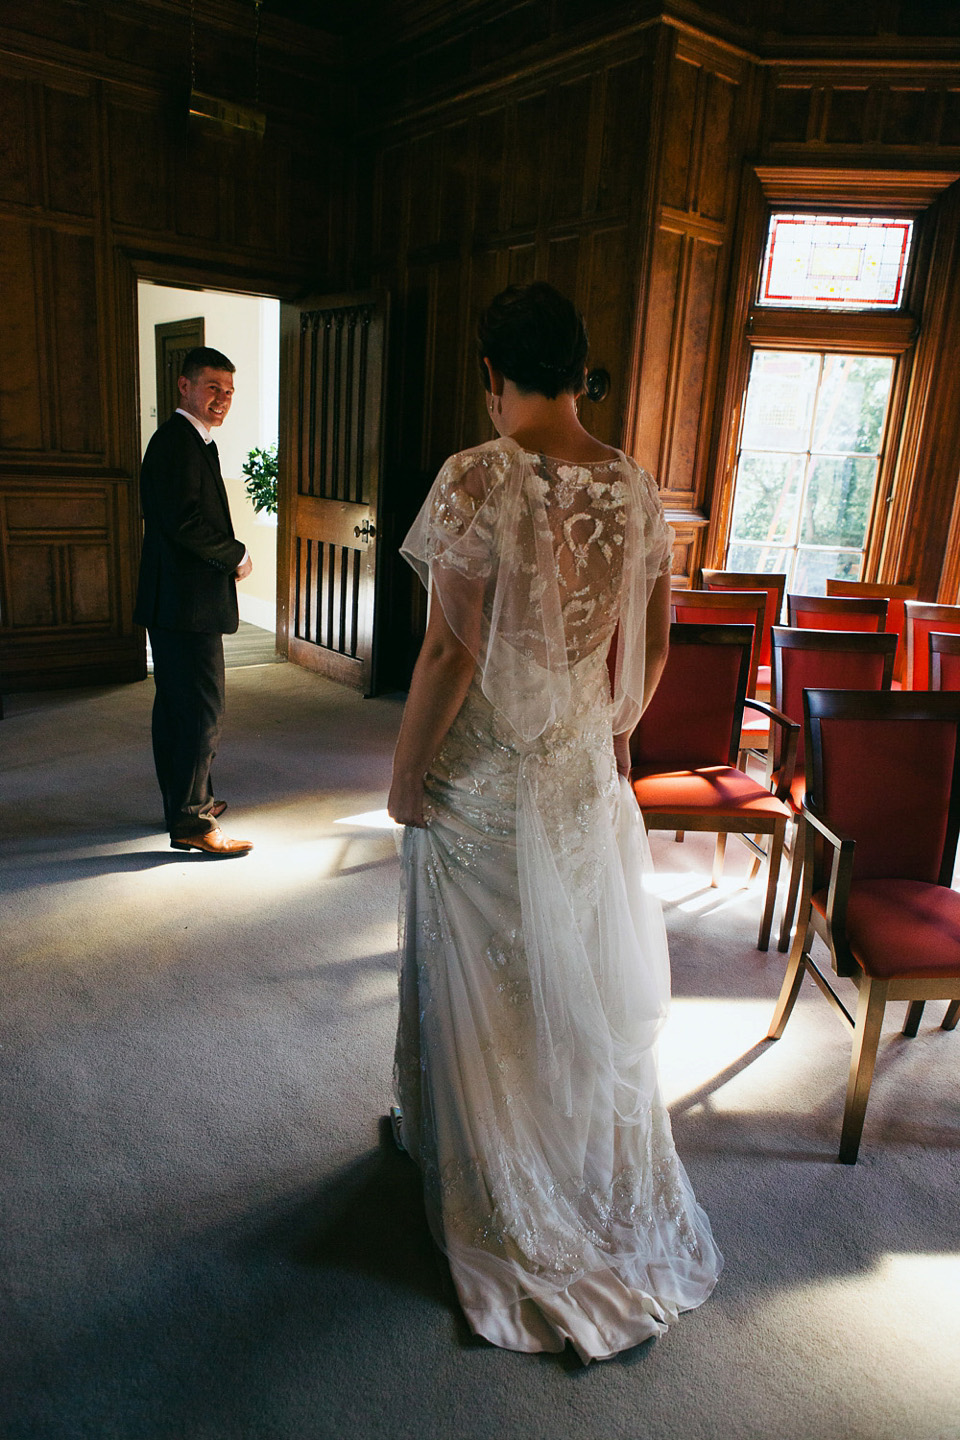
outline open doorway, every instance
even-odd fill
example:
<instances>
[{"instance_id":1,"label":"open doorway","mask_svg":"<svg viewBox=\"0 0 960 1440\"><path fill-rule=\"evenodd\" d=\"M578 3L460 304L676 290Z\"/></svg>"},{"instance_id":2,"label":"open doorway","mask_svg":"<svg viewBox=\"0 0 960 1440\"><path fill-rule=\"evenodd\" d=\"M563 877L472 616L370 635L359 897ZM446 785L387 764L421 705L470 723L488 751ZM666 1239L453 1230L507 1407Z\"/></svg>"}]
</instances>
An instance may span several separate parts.
<instances>
[{"instance_id":1,"label":"open doorway","mask_svg":"<svg viewBox=\"0 0 960 1440\"><path fill-rule=\"evenodd\" d=\"M138 312L141 455L158 425L168 416L159 414L157 359L157 326L169 327L173 322L202 321L203 342L227 354L236 366L236 394L231 412L216 439L235 532L247 547L253 562L253 572L238 588L238 603L242 629L249 625L276 636L277 553L277 516L256 511L247 493L243 465L251 451L276 445L278 437L280 303L276 299L215 291L180 288L141 280L138 284Z\"/></svg>"}]
</instances>

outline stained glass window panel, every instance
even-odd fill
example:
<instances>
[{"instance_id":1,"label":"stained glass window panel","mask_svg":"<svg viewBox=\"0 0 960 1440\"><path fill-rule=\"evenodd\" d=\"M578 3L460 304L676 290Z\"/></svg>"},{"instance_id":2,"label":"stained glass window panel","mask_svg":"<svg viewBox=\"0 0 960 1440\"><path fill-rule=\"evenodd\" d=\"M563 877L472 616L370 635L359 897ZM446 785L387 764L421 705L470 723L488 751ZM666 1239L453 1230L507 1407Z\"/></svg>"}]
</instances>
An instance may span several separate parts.
<instances>
[{"instance_id":1,"label":"stained glass window panel","mask_svg":"<svg viewBox=\"0 0 960 1440\"><path fill-rule=\"evenodd\" d=\"M771 217L761 277L759 303L765 306L840 310L871 309L895 310L902 304L907 263L911 245L913 221L903 218L846 217L833 215L776 214Z\"/></svg>"}]
</instances>

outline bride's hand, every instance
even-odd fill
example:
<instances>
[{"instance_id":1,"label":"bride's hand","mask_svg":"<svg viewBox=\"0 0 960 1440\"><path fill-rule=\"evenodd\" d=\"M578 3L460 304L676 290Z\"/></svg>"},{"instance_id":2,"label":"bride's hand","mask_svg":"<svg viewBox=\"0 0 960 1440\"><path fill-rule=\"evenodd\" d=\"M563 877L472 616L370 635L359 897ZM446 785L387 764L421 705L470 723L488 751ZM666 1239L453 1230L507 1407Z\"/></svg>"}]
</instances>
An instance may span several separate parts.
<instances>
[{"instance_id":1,"label":"bride's hand","mask_svg":"<svg viewBox=\"0 0 960 1440\"><path fill-rule=\"evenodd\" d=\"M408 778L394 776L388 796L387 809L390 816L397 824L425 829L424 808L424 789L422 777Z\"/></svg>"}]
</instances>

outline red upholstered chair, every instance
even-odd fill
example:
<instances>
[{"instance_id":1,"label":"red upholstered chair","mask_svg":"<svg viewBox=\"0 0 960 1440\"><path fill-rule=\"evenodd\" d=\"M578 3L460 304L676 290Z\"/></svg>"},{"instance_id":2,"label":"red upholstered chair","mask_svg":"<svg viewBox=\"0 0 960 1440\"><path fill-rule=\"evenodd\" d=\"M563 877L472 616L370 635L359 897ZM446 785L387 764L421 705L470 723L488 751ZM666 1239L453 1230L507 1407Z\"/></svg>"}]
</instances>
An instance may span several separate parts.
<instances>
[{"instance_id":1,"label":"red upholstered chair","mask_svg":"<svg viewBox=\"0 0 960 1440\"><path fill-rule=\"evenodd\" d=\"M693 625L674 622L671 626L670 652L658 689L631 737L631 783L649 829L716 832L718 839L711 884L717 884L727 833L737 833L756 856L766 855L753 836L769 835L768 878L757 948L768 947L786 824L790 813L780 793L775 795L735 766L745 703L759 710L786 732L783 791L790 786L790 758L800 728L763 702L745 699L754 631L750 626Z\"/></svg>"},{"instance_id":2,"label":"red upholstered chair","mask_svg":"<svg viewBox=\"0 0 960 1440\"><path fill-rule=\"evenodd\" d=\"M733 591L676 589L671 596L673 618L680 623L705 624L752 624L755 630L755 638L751 653L750 671L748 677L747 696L755 696L760 651L764 636L764 619L768 596L766 591Z\"/></svg>"},{"instance_id":3,"label":"red upholstered chair","mask_svg":"<svg viewBox=\"0 0 960 1440\"><path fill-rule=\"evenodd\" d=\"M930 690L960 690L960 634L931 631L928 636L930 685Z\"/></svg>"},{"instance_id":4,"label":"red upholstered chair","mask_svg":"<svg viewBox=\"0 0 960 1440\"><path fill-rule=\"evenodd\" d=\"M909 1000L903 1034L915 1036L926 1000L949 1000L941 1028L951 1031L960 1015L960 894L950 888L960 826L960 693L846 691L806 689L805 722L807 793L804 802L804 877L797 931L768 1039L780 1038L807 971L854 1032L839 1159L850 1164L856 1161L886 1003L893 1000ZM810 954L815 933L828 945L835 974L851 979L860 990L855 1019Z\"/></svg>"},{"instance_id":5,"label":"red upholstered chair","mask_svg":"<svg viewBox=\"0 0 960 1440\"><path fill-rule=\"evenodd\" d=\"M918 601L906 601L905 605L906 617L907 659L905 682L907 688L915 690L928 690L930 680L928 635L933 631L944 633L960 633L960 606L944 605Z\"/></svg>"},{"instance_id":6,"label":"red upholstered chair","mask_svg":"<svg viewBox=\"0 0 960 1440\"><path fill-rule=\"evenodd\" d=\"M788 621L790 627L876 632L885 631L887 603L884 597L864 597L860 598L796 595L787 595Z\"/></svg>"},{"instance_id":7,"label":"red upholstered chair","mask_svg":"<svg viewBox=\"0 0 960 1440\"><path fill-rule=\"evenodd\" d=\"M773 663L772 703L783 713L803 725L803 694L806 687L863 690L890 689L897 638L894 634L773 627L771 634ZM787 951L802 871L803 849L799 823L794 845L789 887L782 914L779 950ZM802 729L797 743L795 760L791 760L792 778L784 798L794 818L799 822L805 788L804 739ZM768 760L768 784L779 794L782 759L778 734Z\"/></svg>"},{"instance_id":8,"label":"red upholstered chair","mask_svg":"<svg viewBox=\"0 0 960 1440\"><path fill-rule=\"evenodd\" d=\"M742 572L716 569L701 569L703 587L712 590L766 591L768 599L765 611L757 678L757 692L761 698L769 698L771 656L770 651L770 627L781 622L786 575L781 573Z\"/></svg>"},{"instance_id":9,"label":"red upholstered chair","mask_svg":"<svg viewBox=\"0 0 960 1440\"><path fill-rule=\"evenodd\" d=\"M748 697L756 697L759 660L764 633L764 621L768 591L678 590L672 594L673 618L681 623L751 624L756 628L747 688ZM742 768L747 751L753 749L765 754L769 745L769 723L765 716L759 714L746 717L741 738L739 763Z\"/></svg>"},{"instance_id":10,"label":"red upholstered chair","mask_svg":"<svg viewBox=\"0 0 960 1440\"><path fill-rule=\"evenodd\" d=\"M905 615L905 601L917 598L918 586L914 584L888 584L881 582L865 582L831 578L826 580L826 593L828 597L867 598L886 598L888 602L885 628L888 633L896 633L900 639L894 664L894 683L902 683L906 666Z\"/></svg>"}]
</instances>

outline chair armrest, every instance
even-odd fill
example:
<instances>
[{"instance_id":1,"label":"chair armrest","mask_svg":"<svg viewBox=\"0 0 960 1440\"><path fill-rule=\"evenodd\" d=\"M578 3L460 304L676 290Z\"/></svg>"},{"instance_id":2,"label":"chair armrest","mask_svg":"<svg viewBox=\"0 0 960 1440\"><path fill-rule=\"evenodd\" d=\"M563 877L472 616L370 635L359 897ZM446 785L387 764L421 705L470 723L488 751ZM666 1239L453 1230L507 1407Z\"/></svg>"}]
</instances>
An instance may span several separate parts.
<instances>
[{"instance_id":1,"label":"chair armrest","mask_svg":"<svg viewBox=\"0 0 960 1440\"><path fill-rule=\"evenodd\" d=\"M832 827L825 821L805 795L802 810L805 821L818 831L831 846L833 851L826 907L826 921L830 947L835 969L842 974L854 973L856 966L845 939L847 905L853 874L855 840Z\"/></svg>"},{"instance_id":2,"label":"chair armrest","mask_svg":"<svg viewBox=\"0 0 960 1440\"><path fill-rule=\"evenodd\" d=\"M776 774L776 783L773 791L775 798L783 802L789 793L793 779L800 728L799 724L793 721L783 713L768 703L754 699L747 699L744 704L763 714L782 731L782 758ZM772 770L768 775L768 783L773 784L774 776ZM771 745L770 754L774 751Z\"/></svg>"}]
</instances>

